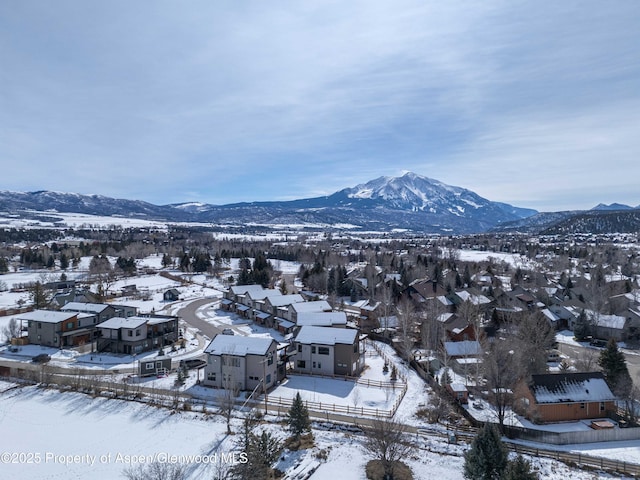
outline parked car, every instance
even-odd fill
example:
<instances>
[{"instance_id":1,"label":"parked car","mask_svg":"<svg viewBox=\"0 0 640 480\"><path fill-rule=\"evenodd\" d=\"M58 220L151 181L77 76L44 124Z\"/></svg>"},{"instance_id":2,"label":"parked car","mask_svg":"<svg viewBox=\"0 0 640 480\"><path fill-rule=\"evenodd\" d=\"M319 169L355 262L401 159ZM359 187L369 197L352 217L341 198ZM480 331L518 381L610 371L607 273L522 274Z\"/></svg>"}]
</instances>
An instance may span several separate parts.
<instances>
[{"instance_id":1,"label":"parked car","mask_svg":"<svg viewBox=\"0 0 640 480\"><path fill-rule=\"evenodd\" d=\"M51 359L50 355L46 354L41 354L37 355L32 358L32 362L37 363L46 363L50 361Z\"/></svg>"},{"instance_id":2,"label":"parked car","mask_svg":"<svg viewBox=\"0 0 640 480\"><path fill-rule=\"evenodd\" d=\"M235 335L234 331L233 330L229 328L226 328L222 330L222 334L227 335Z\"/></svg>"},{"instance_id":3,"label":"parked car","mask_svg":"<svg viewBox=\"0 0 640 480\"><path fill-rule=\"evenodd\" d=\"M601 347L606 347L608 341L600 339L595 339L595 338L590 341L590 345L592 346Z\"/></svg>"}]
</instances>

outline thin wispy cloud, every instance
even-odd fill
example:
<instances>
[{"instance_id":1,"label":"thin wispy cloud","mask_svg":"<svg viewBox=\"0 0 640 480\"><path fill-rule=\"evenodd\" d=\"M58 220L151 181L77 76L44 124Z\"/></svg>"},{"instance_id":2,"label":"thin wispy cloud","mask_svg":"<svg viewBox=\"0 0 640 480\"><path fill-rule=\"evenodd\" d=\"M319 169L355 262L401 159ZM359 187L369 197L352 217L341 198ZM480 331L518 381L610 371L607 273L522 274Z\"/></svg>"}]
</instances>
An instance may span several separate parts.
<instances>
[{"instance_id":1,"label":"thin wispy cloud","mask_svg":"<svg viewBox=\"0 0 640 480\"><path fill-rule=\"evenodd\" d=\"M409 170L476 191L487 198L541 209L588 208L603 200L640 204L639 190L624 179L637 177L640 169L631 159L640 146L632 127L638 124L640 56L637 49L640 6L632 0L616 2L615 8L595 1L541 5L537 2L331 2L156 2L149 4L122 2L89 3L71 0L59 2L16 2L0 5L0 153L6 173L0 188L12 190L47 189L93 193L165 203L196 200L213 203L299 198L326 194L383 175L397 175Z\"/></svg>"}]
</instances>

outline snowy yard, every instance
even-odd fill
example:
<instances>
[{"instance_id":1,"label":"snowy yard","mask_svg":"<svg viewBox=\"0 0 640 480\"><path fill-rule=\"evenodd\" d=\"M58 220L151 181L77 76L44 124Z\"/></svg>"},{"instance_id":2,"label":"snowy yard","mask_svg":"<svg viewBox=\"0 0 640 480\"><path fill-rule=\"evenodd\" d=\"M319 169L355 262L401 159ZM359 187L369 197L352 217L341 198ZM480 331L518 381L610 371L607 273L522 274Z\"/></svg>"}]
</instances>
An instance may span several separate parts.
<instances>
[{"instance_id":1,"label":"snowy yard","mask_svg":"<svg viewBox=\"0 0 640 480\"><path fill-rule=\"evenodd\" d=\"M0 382L0 452L30 455L34 462L25 464L7 463L2 466L3 479L22 480L86 479L88 475L97 480L112 480L121 477L122 471L133 463L155 459L162 460L172 456L192 456L186 460L190 480L214 477L215 467L206 463L217 455L239 452L237 443L239 435L225 436L225 422L220 416L191 412L175 412L134 402L96 398L86 395L34 387L14 388L13 384ZM339 478L343 480L365 480L364 467L371 455L364 449L361 435L314 429L316 447L302 452L284 452L278 466L285 471L286 478L294 478L292 474L302 475L317 467L312 480ZM415 438L420 447L404 461L412 468L415 479L461 480L465 445L449 445L436 437ZM550 480L612 478L593 472L582 472L548 460L533 459L534 466L539 469L542 478ZM262 426L282 438L287 435L277 423L269 423ZM240 432L239 418L232 423L233 431ZM320 450L327 454L326 462L318 459Z\"/></svg>"}]
</instances>

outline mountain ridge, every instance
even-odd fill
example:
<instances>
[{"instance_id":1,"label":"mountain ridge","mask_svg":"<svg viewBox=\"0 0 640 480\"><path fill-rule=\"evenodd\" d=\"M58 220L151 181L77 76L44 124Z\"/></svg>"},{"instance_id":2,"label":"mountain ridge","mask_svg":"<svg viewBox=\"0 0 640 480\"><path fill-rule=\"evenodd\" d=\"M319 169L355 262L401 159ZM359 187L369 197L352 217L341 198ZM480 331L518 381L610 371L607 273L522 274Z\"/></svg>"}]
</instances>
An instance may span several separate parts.
<instances>
[{"instance_id":1,"label":"mountain ridge","mask_svg":"<svg viewBox=\"0 0 640 480\"><path fill-rule=\"evenodd\" d=\"M138 200L116 199L100 195L85 195L42 190L34 192L16 192L0 191L0 210L12 212L51 211L100 215L125 215L172 222L200 222L233 225L257 224L264 225L320 225L327 227L386 230L401 229L433 233L481 233L506 222L515 221L539 213L534 210L491 201L467 189L449 185L437 180L409 172L400 177L382 177L324 196L286 201L246 202L221 205L211 205L199 202L188 202L165 205L157 205Z\"/></svg>"}]
</instances>

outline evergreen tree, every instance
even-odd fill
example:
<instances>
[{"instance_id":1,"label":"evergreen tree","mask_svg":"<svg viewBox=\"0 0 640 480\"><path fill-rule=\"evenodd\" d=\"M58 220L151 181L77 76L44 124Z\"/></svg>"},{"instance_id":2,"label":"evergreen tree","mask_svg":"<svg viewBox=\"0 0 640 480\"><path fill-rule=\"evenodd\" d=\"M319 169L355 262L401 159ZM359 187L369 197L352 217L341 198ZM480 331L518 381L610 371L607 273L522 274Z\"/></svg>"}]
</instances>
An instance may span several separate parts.
<instances>
[{"instance_id":1,"label":"evergreen tree","mask_svg":"<svg viewBox=\"0 0 640 480\"><path fill-rule=\"evenodd\" d=\"M536 472L532 471L530 462L525 459L519 454L514 460L509 461L505 470L502 475L501 480L538 480L538 475Z\"/></svg>"},{"instance_id":2,"label":"evergreen tree","mask_svg":"<svg viewBox=\"0 0 640 480\"><path fill-rule=\"evenodd\" d=\"M603 371L607 383L613 392L618 395L624 395L628 389L632 387L632 381L628 369L624 355L618 348L616 341L614 339L610 339L606 347L601 353L598 362Z\"/></svg>"},{"instance_id":3,"label":"evergreen tree","mask_svg":"<svg viewBox=\"0 0 640 480\"><path fill-rule=\"evenodd\" d=\"M589 326L584 309L583 309L578 316L574 324L574 335L577 341L581 341L585 339L589 334Z\"/></svg>"},{"instance_id":4,"label":"evergreen tree","mask_svg":"<svg viewBox=\"0 0 640 480\"><path fill-rule=\"evenodd\" d=\"M299 391L295 397L288 413L287 423L290 431L296 439L298 438L303 434L310 431L310 423L308 411L302 400Z\"/></svg>"},{"instance_id":5,"label":"evergreen tree","mask_svg":"<svg viewBox=\"0 0 640 480\"><path fill-rule=\"evenodd\" d=\"M64 254L66 253L61 253L59 259L60 264L60 268L63 270L66 270L69 266L69 261L67 255Z\"/></svg>"},{"instance_id":6,"label":"evergreen tree","mask_svg":"<svg viewBox=\"0 0 640 480\"><path fill-rule=\"evenodd\" d=\"M46 307L49 302L49 296L47 292L41 282L37 281L29 288L29 293L35 309L42 309Z\"/></svg>"},{"instance_id":7,"label":"evergreen tree","mask_svg":"<svg viewBox=\"0 0 640 480\"><path fill-rule=\"evenodd\" d=\"M471 449L464 454L465 461L464 466L464 478L471 480L490 480L499 479L508 462L508 452L502 442L497 429L493 424L485 423L484 427L478 432L471 445Z\"/></svg>"}]
</instances>

